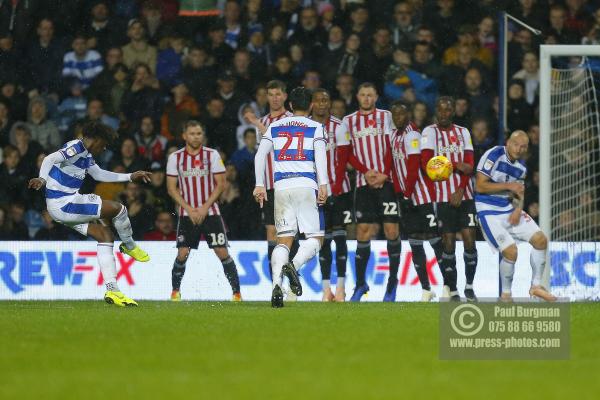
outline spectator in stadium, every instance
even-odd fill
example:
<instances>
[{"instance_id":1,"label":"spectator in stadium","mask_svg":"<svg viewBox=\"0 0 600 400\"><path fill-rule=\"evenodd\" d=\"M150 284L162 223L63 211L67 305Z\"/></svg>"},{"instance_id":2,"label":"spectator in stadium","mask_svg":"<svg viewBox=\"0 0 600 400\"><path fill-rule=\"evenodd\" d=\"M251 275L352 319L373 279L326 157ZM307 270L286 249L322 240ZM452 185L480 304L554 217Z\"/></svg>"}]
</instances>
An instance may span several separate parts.
<instances>
[{"instance_id":1,"label":"spectator in stadium","mask_svg":"<svg viewBox=\"0 0 600 400\"><path fill-rule=\"evenodd\" d=\"M524 54L529 51L537 52L537 48L533 38L532 34L529 30L522 28L517 31L513 36L512 40L508 44L508 76L511 76L522 68L522 62Z\"/></svg>"},{"instance_id":2,"label":"spectator in stadium","mask_svg":"<svg viewBox=\"0 0 600 400\"><path fill-rule=\"evenodd\" d=\"M72 41L72 47L73 51L67 52L64 56L62 74L63 78L72 77L79 79L84 89L88 88L93 80L103 69L103 62L101 56L97 51L88 49L87 44L87 37L83 34L76 34Z\"/></svg>"},{"instance_id":3,"label":"spectator in stadium","mask_svg":"<svg viewBox=\"0 0 600 400\"><path fill-rule=\"evenodd\" d=\"M142 118L139 124L139 129L134 135L135 138L138 144L138 148L141 155L144 158L149 162L162 162L165 158L165 152L167 145L167 138L159 134L155 128L155 124L151 116L147 115Z\"/></svg>"},{"instance_id":4,"label":"spectator in stadium","mask_svg":"<svg viewBox=\"0 0 600 400\"><path fill-rule=\"evenodd\" d=\"M242 15L241 19L243 22L245 28L249 31L259 28L261 29L269 24L268 15L265 11L261 9L261 0L247 0L243 6Z\"/></svg>"},{"instance_id":5,"label":"spectator in stadium","mask_svg":"<svg viewBox=\"0 0 600 400\"><path fill-rule=\"evenodd\" d=\"M282 54L277 57L274 67L274 71L271 75L271 80L279 80L285 83L287 87L292 87L295 83L295 79L292 73L292 69L293 65L291 60L289 56L285 54Z\"/></svg>"},{"instance_id":6,"label":"spectator in stadium","mask_svg":"<svg viewBox=\"0 0 600 400\"><path fill-rule=\"evenodd\" d=\"M570 29L566 26L567 12L563 5L555 4L550 7L549 20L549 28L545 33L546 38L550 36L554 38L557 44L573 44L580 43L577 33Z\"/></svg>"},{"instance_id":7,"label":"spectator in stadium","mask_svg":"<svg viewBox=\"0 0 600 400\"><path fill-rule=\"evenodd\" d=\"M12 230L12 226L10 226L10 221L8 217L7 216L7 206L4 206L0 205L0 240L4 241L9 240L10 235Z\"/></svg>"},{"instance_id":8,"label":"spectator in stadium","mask_svg":"<svg viewBox=\"0 0 600 400\"><path fill-rule=\"evenodd\" d=\"M349 74L339 74L336 80L337 98L343 100L345 105L345 109L350 113L357 109L358 109L358 103L354 92L355 88L355 80L353 76Z\"/></svg>"},{"instance_id":9,"label":"spectator in stadium","mask_svg":"<svg viewBox=\"0 0 600 400\"><path fill-rule=\"evenodd\" d=\"M21 87L13 80L8 80L4 81L1 81L0 94L0 99L8 104L14 120L25 120L27 116L28 96L23 91ZM33 91L34 95L38 91Z\"/></svg>"},{"instance_id":10,"label":"spectator in stadium","mask_svg":"<svg viewBox=\"0 0 600 400\"><path fill-rule=\"evenodd\" d=\"M484 118L478 117L473 120L471 127L471 132L473 144L474 152L475 166L479 161L479 160L484 153L492 147L494 146L495 139L491 136L488 121Z\"/></svg>"},{"instance_id":11,"label":"spectator in stadium","mask_svg":"<svg viewBox=\"0 0 600 400\"><path fill-rule=\"evenodd\" d=\"M0 186L0 205L7 205L17 201L23 201L24 189L26 185L27 175L20 163L21 159L18 148L8 144L4 149L3 156L3 161L0 165L0 182L3 182Z\"/></svg>"},{"instance_id":12,"label":"spectator in stadium","mask_svg":"<svg viewBox=\"0 0 600 400\"><path fill-rule=\"evenodd\" d=\"M86 114L84 118L76 121L70 126L69 131L68 140L77 137L76 133L77 127L81 127L86 123L92 121L100 121L104 124L107 125L116 130L119 126L119 120L104 113L104 107L102 101L98 99L92 99L87 102ZM96 162L101 163L102 160L111 155L107 151L96 158Z\"/></svg>"},{"instance_id":13,"label":"spectator in stadium","mask_svg":"<svg viewBox=\"0 0 600 400\"><path fill-rule=\"evenodd\" d=\"M232 66L232 73L235 78L236 83L236 87L244 97L249 97L253 92L254 82L262 80L263 76L262 71L258 71L251 69L251 57L249 51L241 47L240 49L236 50L234 54Z\"/></svg>"},{"instance_id":14,"label":"spectator in stadium","mask_svg":"<svg viewBox=\"0 0 600 400\"><path fill-rule=\"evenodd\" d=\"M244 103L248 101L248 97L237 88L236 83L236 79L230 71L226 71L221 74L217 80L217 96L223 100L224 106L224 117L235 123L237 122L237 115L240 108Z\"/></svg>"},{"instance_id":15,"label":"spectator in stadium","mask_svg":"<svg viewBox=\"0 0 600 400\"><path fill-rule=\"evenodd\" d=\"M246 47L250 55L251 63L251 70L262 73L267 70L269 64L267 48L265 42L263 30L262 26L256 26L249 30L249 41Z\"/></svg>"},{"instance_id":16,"label":"spectator in stadium","mask_svg":"<svg viewBox=\"0 0 600 400\"><path fill-rule=\"evenodd\" d=\"M488 81L488 72L486 67L479 61L473 58L471 49L467 46L461 46L458 50L457 64L444 65L442 68L442 73L439 80L440 82L440 88L439 90L441 95L447 95L456 96L463 89L465 76L468 70L472 68L476 68L481 72L483 81Z\"/></svg>"},{"instance_id":17,"label":"spectator in stadium","mask_svg":"<svg viewBox=\"0 0 600 400\"><path fill-rule=\"evenodd\" d=\"M25 78L24 82L29 90L35 89L40 93L59 93L63 62L64 47L60 40L54 37L54 24L50 19L42 18L36 27L37 38L30 43L25 50L24 58L26 62L27 67L24 73Z\"/></svg>"},{"instance_id":18,"label":"spectator in stadium","mask_svg":"<svg viewBox=\"0 0 600 400\"><path fill-rule=\"evenodd\" d=\"M35 211L39 213L47 208L46 204L46 200L44 191L34 191L25 189L23 192L23 198L27 209ZM28 182L30 179L35 178L39 176L39 172L44 158L48 155L46 152L42 152L37 155L34 169L30 171L26 181Z\"/></svg>"},{"instance_id":19,"label":"spectator in stadium","mask_svg":"<svg viewBox=\"0 0 600 400\"><path fill-rule=\"evenodd\" d=\"M300 23L296 27L294 32L289 39L289 43L294 44L299 44L304 50L306 58L312 63L316 61L321 50L325 45L327 36L326 33L320 25L317 10L312 7L304 7L300 13Z\"/></svg>"},{"instance_id":20,"label":"spectator in stadium","mask_svg":"<svg viewBox=\"0 0 600 400\"><path fill-rule=\"evenodd\" d=\"M266 45L267 57L268 66L272 66L276 61L278 57L287 53L288 44L285 37L285 26L280 23L274 23L271 27Z\"/></svg>"},{"instance_id":21,"label":"spectator in stadium","mask_svg":"<svg viewBox=\"0 0 600 400\"><path fill-rule=\"evenodd\" d=\"M331 27L328 33L328 41L322 49L319 56L319 60L328 60L328 62L316 63L324 82L330 85L334 82L337 74L337 66L344 52L344 36L342 28L336 25ZM329 87L328 89L333 89L333 87Z\"/></svg>"},{"instance_id":22,"label":"spectator in stadium","mask_svg":"<svg viewBox=\"0 0 600 400\"><path fill-rule=\"evenodd\" d=\"M14 44L12 36L9 32L0 31L0 76L20 82L24 81L22 80L21 75L24 69L22 65L22 61L20 52L14 48Z\"/></svg>"},{"instance_id":23,"label":"spectator in stadium","mask_svg":"<svg viewBox=\"0 0 600 400\"><path fill-rule=\"evenodd\" d=\"M154 74L156 70L157 58L157 51L156 47L149 45L145 37L145 29L141 21L137 19L133 19L128 22L127 35L130 39L129 43L122 47L123 55L123 61L129 69L134 68L137 70L136 64L142 64L147 66L152 74Z\"/></svg>"},{"instance_id":24,"label":"spectator in stadium","mask_svg":"<svg viewBox=\"0 0 600 400\"><path fill-rule=\"evenodd\" d=\"M10 143L18 149L21 161L20 166L25 174L28 174L35 169L35 161L37 157L43 150L42 146L36 141L32 140L30 128L26 123L20 122L15 122L11 128L10 137Z\"/></svg>"},{"instance_id":25,"label":"spectator in stadium","mask_svg":"<svg viewBox=\"0 0 600 400\"><path fill-rule=\"evenodd\" d=\"M237 177L238 173L236 167L230 163L226 164L225 181L223 185L223 190L218 200L220 212L227 227L230 239L239 239L244 237L244 232L247 228L246 223L247 216L243 205L244 201L241 197L241 191L237 181Z\"/></svg>"},{"instance_id":26,"label":"spectator in stadium","mask_svg":"<svg viewBox=\"0 0 600 400\"><path fill-rule=\"evenodd\" d=\"M138 144L133 137L124 137L122 140L118 154L112 159L112 168L117 165L122 165L125 169L126 174L141 170L146 170L150 163L140 155Z\"/></svg>"},{"instance_id":27,"label":"spectator in stadium","mask_svg":"<svg viewBox=\"0 0 600 400\"><path fill-rule=\"evenodd\" d=\"M174 225L172 213L168 211L162 211L157 214L154 222L155 228L154 230L147 232L143 235L143 240L152 241L175 241L176 237L176 232L174 228Z\"/></svg>"},{"instance_id":28,"label":"spectator in stadium","mask_svg":"<svg viewBox=\"0 0 600 400\"><path fill-rule=\"evenodd\" d=\"M494 57L498 50L498 45L494 30L494 18L486 14L479 22L477 26L477 36L479 41L479 45L483 48L489 49Z\"/></svg>"},{"instance_id":29,"label":"spectator in stadium","mask_svg":"<svg viewBox=\"0 0 600 400\"><path fill-rule=\"evenodd\" d=\"M415 44L412 55L412 69L430 79L438 79L441 74L441 65L435 59L431 49L431 45L423 40Z\"/></svg>"},{"instance_id":30,"label":"spectator in stadium","mask_svg":"<svg viewBox=\"0 0 600 400\"><path fill-rule=\"evenodd\" d=\"M201 47L192 47L189 51L188 55L184 60L184 66L182 72L182 78L189 90L191 95L200 103L206 103L210 93L214 92L216 86L217 70L214 65L209 65L209 58L205 49Z\"/></svg>"},{"instance_id":31,"label":"spectator in stadium","mask_svg":"<svg viewBox=\"0 0 600 400\"><path fill-rule=\"evenodd\" d=\"M106 104L106 100L105 98L107 92L109 92L114 80L114 69L119 64L123 65L123 54L120 47L111 47L106 52L104 60L104 68L101 73L96 76L92 82L86 93L87 97L103 98Z\"/></svg>"},{"instance_id":32,"label":"spectator in stadium","mask_svg":"<svg viewBox=\"0 0 600 400\"><path fill-rule=\"evenodd\" d=\"M0 148L6 146L9 142L10 136L9 136L11 125L12 127L12 122L8 105L5 101L0 99Z\"/></svg>"},{"instance_id":33,"label":"spectator in stadium","mask_svg":"<svg viewBox=\"0 0 600 400\"><path fill-rule=\"evenodd\" d=\"M516 79L510 82L508 89L507 120L508 131L521 130L527 130L531 121L533 120L533 111L531 107L524 98L524 81Z\"/></svg>"},{"instance_id":34,"label":"spectator in stadium","mask_svg":"<svg viewBox=\"0 0 600 400\"><path fill-rule=\"evenodd\" d=\"M262 115L256 112L250 103L247 103L241 107L238 113L238 118L239 124L236 129L237 150L243 149L245 145L244 140L244 136L247 129L254 129L254 125L250 124L248 120L245 116L248 113L252 113L255 117L259 119Z\"/></svg>"},{"instance_id":35,"label":"spectator in stadium","mask_svg":"<svg viewBox=\"0 0 600 400\"><path fill-rule=\"evenodd\" d=\"M233 50L225 41L226 35L225 31L226 31L225 25L221 22L217 21L210 26L208 34L209 38L208 50L210 54L214 59L216 64L220 66L225 66L229 65L233 56Z\"/></svg>"},{"instance_id":36,"label":"spectator in stadium","mask_svg":"<svg viewBox=\"0 0 600 400\"><path fill-rule=\"evenodd\" d=\"M493 114L492 103L493 99L489 91L485 86L479 69L475 68L469 68L464 79L464 86L466 94L467 94L470 106L470 112L472 116L481 116L489 118Z\"/></svg>"},{"instance_id":37,"label":"spectator in stadium","mask_svg":"<svg viewBox=\"0 0 600 400\"><path fill-rule=\"evenodd\" d=\"M147 0L142 3L142 6L140 12L141 21L145 27L148 41L151 45L161 47L160 41L167 36L167 32L172 30L170 26L164 20L163 9L167 5L165 0L160 1L154 0Z\"/></svg>"},{"instance_id":38,"label":"spectator in stadium","mask_svg":"<svg viewBox=\"0 0 600 400\"><path fill-rule=\"evenodd\" d=\"M536 0L519 0L518 3L513 1L514 5L509 12L516 18L537 29L543 29L546 25L547 12L544 9L543 3Z\"/></svg>"},{"instance_id":39,"label":"spectator in stadium","mask_svg":"<svg viewBox=\"0 0 600 400\"><path fill-rule=\"evenodd\" d=\"M393 23L390 28L392 35L392 43L397 48L408 49L413 47L416 42L416 37L417 27L414 20L414 14L413 5L410 1L402 0L394 5L393 18Z\"/></svg>"},{"instance_id":40,"label":"spectator in stadium","mask_svg":"<svg viewBox=\"0 0 600 400\"><path fill-rule=\"evenodd\" d=\"M332 100L331 109L331 115L339 119L343 119L344 116L350 113L351 112L347 110L345 101L339 98L337 98Z\"/></svg>"},{"instance_id":41,"label":"spectator in stadium","mask_svg":"<svg viewBox=\"0 0 600 400\"><path fill-rule=\"evenodd\" d=\"M28 228L25 222L25 213L26 209L24 204L20 201L16 201L11 203L8 207L7 224L10 229L6 240L30 240Z\"/></svg>"},{"instance_id":42,"label":"spectator in stadium","mask_svg":"<svg viewBox=\"0 0 600 400\"><path fill-rule=\"evenodd\" d=\"M180 76L182 68L182 60L185 47L185 42L182 36L174 34L165 39L168 43L168 47L160 52L157 57L156 76L157 78L164 87L169 87L173 85L176 80L180 79Z\"/></svg>"},{"instance_id":43,"label":"spectator in stadium","mask_svg":"<svg viewBox=\"0 0 600 400\"><path fill-rule=\"evenodd\" d=\"M172 212L176 209L172 199L168 194L166 183L166 167L164 163L155 162L151 163L150 171L152 172L150 186L148 193L149 197L148 201L155 210L160 210Z\"/></svg>"},{"instance_id":44,"label":"spectator in stadium","mask_svg":"<svg viewBox=\"0 0 600 400\"><path fill-rule=\"evenodd\" d=\"M411 120L416 127L420 132L427 126L431 123L427 105L424 102L418 101L413 104L412 110L412 120Z\"/></svg>"},{"instance_id":45,"label":"spectator in stadium","mask_svg":"<svg viewBox=\"0 0 600 400\"><path fill-rule=\"evenodd\" d=\"M585 35L581 40L581 44L588 45L595 45L600 44L600 7L593 13L593 17L586 32L585 31Z\"/></svg>"},{"instance_id":46,"label":"spectator in stadium","mask_svg":"<svg viewBox=\"0 0 600 400\"><path fill-rule=\"evenodd\" d=\"M62 224L55 222L50 215L47 210L44 210L40 213L43 221L43 225L34 235L33 239L39 241L58 241L56 240L64 241L69 240L72 236L71 232L76 233L78 232L70 229L66 226ZM80 240L84 239L80 235Z\"/></svg>"},{"instance_id":47,"label":"spectator in stadium","mask_svg":"<svg viewBox=\"0 0 600 400\"><path fill-rule=\"evenodd\" d=\"M527 164L528 170L533 171L539 170L539 154L540 134L539 125L535 122L530 125L527 132L529 139L529 146L528 151Z\"/></svg>"},{"instance_id":48,"label":"spectator in stadium","mask_svg":"<svg viewBox=\"0 0 600 400\"><path fill-rule=\"evenodd\" d=\"M308 89L313 90L317 89L317 88L321 87L321 80L319 72L315 70L307 70L304 74L304 76L302 80L301 85Z\"/></svg>"},{"instance_id":49,"label":"spectator in stadium","mask_svg":"<svg viewBox=\"0 0 600 400\"><path fill-rule=\"evenodd\" d=\"M254 174L254 158L257 148L257 136L256 129L250 125L243 133L243 139L244 147L235 151L231 156L230 161L239 173L240 177L245 179L247 174Z\"/></svg>"},{"instance_id":50,"label":"spectator in stadium","mask_svg":"<svg viewBox=\"0 0 600 400\"><path fill-rule=\"evenodd\" d=\"M214 97L208 100L206 108L206 114L200 119L206 130L206 137L208 141L208 146L223 151L227 154L231 154L237 148L236 141L236 124L224 116L225 108L225 103L221 97ZM237 111L235 115L237 116Z\"/></svg>"},{"instance_id":51,"label":"spectator in stadium","mask_svg":"<svg viewBox=\"0 0 600 400\"><path fill-rule=\"evenodd\" d=\"M105 107L107 115L113 118L117 118L123 120L125 119L121 111L122 101L130 85L129 79L130 72L126 65L122 63L117 63L110 71L112 74L112 78L110 83L98 98L100 99Z\"/></svg>"},{"instance_id":52,"label":"spectator in stadium","mask_svg":"<svg viewBox=\"0 0 600 400\"><path fill-rule=\"evenodd\" d=\"M512 79L519 79L525 81L525 91L527 103L532 106L536 104L538 96L538 92L540 80L539 75L539 64L537 55L534 51L529 51L524 54L522 64L522 69L513 75Z\"/></svg>"},{"instance_id":53,"label":"spectator in stadium","mask_svg":"<svg viewBox=\"0 0 600 400\"><path fill-rule=\"evenodd\" d=\"M62 135L63 136L69 129L73 122L84 118L86 114L87 104L87 100L83 93L83 89L81 83L76 78L72 78L68 84L69 90L69 95L58 105L58 128Z\"/></svg>"},{"instance_id":54,"label":"spectator in stadium","mask_svg":"<svg viewBox=\"0 0 600 400\"><path fill-rule=\"evenodd\" d=\"M222 21L226 29L225 32L225 43L234 50L240 47L246 42L247 32L242 27L240 16L241 14L241 10L240 5L237 0L226 0L225 2Z\"/></svg>"},{"instance_id":55,"label":"spectator in stadium","mask_svg":"<svg viewBox=\"0 0 600 400\"><path fill-rule=\"evenodd\" d=\"M304 51L303 47L299 44L292 44L289 49L290 58L292 63L292 68L291 73L295 82L300 82L304 75L306 71L312 68L312 64L309 60L304 57Z\"/></svg>"},{"instance_id":56,"label":"spectator in stadium","mask_svg":"<svg viewBox=\"0 0 600 400\"><path fill-rule=\"evenodd\" d=\"M267 90L265 84L261 84L257 85L254 94L253 100L250 104L257 117L261 117L267 114L269 110L268 109L268 103Z\"/></svg>"},{"instance_id":57,"label":"spectator in stadium","mask_svg":"<svg viewBox=\"0 0 600 400\"><path fill-rule=\"evenodd\" d=\"M43 98L39 97L32 97L29 103L28 110L28 127L31 134L32 140L36 141L45 149L52 152L58 149L63 143L62 137L58 129L54 123L47 119L47 111L46 104Z\"/></svg>"},{"instance_id":58,"label":"spectator in stadium","mask_svg":"<svg viewBox=\"0 0 600 400\"><path fill-rule=\"evenodd\" d=\"M350 16L347 28L346 29L347 35L350 36L353 34L356 34L360 40L360 43L368 43L372 37L372 31L369 25L369 13L368 9L365 4L360 3L356 3L350 7Z\"/></svg>"},{"instance_id":59,"label":"spectator in stadium","mask_svg":"<svg viewBox=\"0 0 600 400\"><path fill-rule=\"evenodd\" d=\"M121 105L121 109L125 116L130 121L138 121L144 115L148 114L152 115L153 119L158 120L162 113L162 100L159 89L159 82L154 76L150 67L146 64L141 64L137 65L133 71L132 83L130 87L123 96Z\"/></svg>"},{"instance_id":60,"label":"spectator in stadium","mask_svg":"<svg viewBox=\"0 0 600 400\"><path fill-rule=\"evenodd\" d=\"M121 203L127 207L133 233L132 237L136 240L141 240L146 232L152 229L156 210L147 203L147 196L145 191L140 184L133 182L127 182L125 190L120 196Z\"/></svg>"},{"instance_id":61,"label":"spectator in stadium","mask_svg":"<svg viewBox=\"0 0 600 400\"><path fill-rule=\"evenodd\" d=\"M195 99L191 96L185 83L178 79L173 82L173 86L171 90L172 98L165 106L161 119L161 135L170 140L174 139L182 129L184 123L189 119L196 118L200 115L199 106Z\"/></svg>"},{"instance_id":62,"label":"spectator in stadium","mask_svg":"<svg viewBox=\"0 0 600 400\"><path fill-rule=\"evenodd\" d=\"M436 9L424 13L424 21L426 25L432 27L436 38L440 48L447 48L456 41L456 29L463 24L463 14L456 9L456 4L455 0L436 0Z\"/></svg>"},{"instance_id":63,"label":"spectator in stadium","mask_svg":"<svg viewBox=\"0 0 600 400\"><path fill-rule=\"evenodd\" d=\"M17 46L18 47L25 45L28 38L30 30L34 23L34 21L40 11L41 6L40 2L31 0L29 1L0 2L0 28L10 30Z\"/></svg>"},{"instance_id":64,"label":"spectator in stadium","mask_svg":"<svg viewBox=\"0 0 600 400\"><path fill-rule=\"evenodd\" d=\"M471 126L471 116L469 98L469 94L461 94L455 97L455 109L454 124L467 128Z\"/></svg>"},{"instance_id":65,"label":"spectator in stadium","mask_svg":"<svg viewBox=\"0 0 600 400\"><path fill-rule=\"evenodd\" d=\"M566 19L565 24L566 28L574 32L579 36L585 35L586 27L590 25L590 15L592 10L587 0L565 0L566 12ZM597 7L596 3L595 7Z\"/></svg>"},{"instance_id":66,"label":"spectator in stadium","mask_svg":"<svg viewBox=\"0 0 600 400\"><path fill-rule=\"evenodd\" d=\"M473 59L477 60L484 64L488 68L492 68L494 61L493 53L487 48L481 46L477 36L477 27L470 25L464 25L459 27L458 32L458 41L444 52L443 60L443 64L447 65L451 64L458 65L458 52L461 47L468 47L471 51Z\"/></svg>"},{"instance_id":67,"label":"spectator in stadium","mask_svg":"<svg viewBox=\"0 0 600 400\"><path fill-rule=\"evenodd\" d=\"M363 55L360 59L357 67L358 71L356 76L359 81L366 81L373 82L381 94L384 82L384 76L388 67L394 62L392 54L394 50L391 40L390 30L385 25L380 25L375 29L372 40L372 44L365 49Z\"/></svg>"},{"instance_id":68,"label":"spectator in stadium","mask_svg":"<svg viewBox=\"0 0 600 400\"><path fill-rule=\"evenodd\" d=\"M89 19L84 28L84 34L88 37L87 44L88 48L93 49L102 54L106 54L107 50L114 46L120 46L124 44L124 28L120 22L115 18L111 17L110 13L108 0L94 0L90 9Z\"/></svg>"}]
</instances>

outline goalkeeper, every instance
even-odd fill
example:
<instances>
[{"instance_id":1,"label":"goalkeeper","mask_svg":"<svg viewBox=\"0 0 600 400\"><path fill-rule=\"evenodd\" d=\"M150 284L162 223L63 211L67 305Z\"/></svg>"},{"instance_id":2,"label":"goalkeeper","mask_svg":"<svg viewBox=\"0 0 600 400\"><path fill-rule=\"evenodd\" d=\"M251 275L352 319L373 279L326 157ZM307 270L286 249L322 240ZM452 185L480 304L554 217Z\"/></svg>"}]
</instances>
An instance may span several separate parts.
<instances>
[{"instance_id":1,"label":"goalkeeper","mask_svg":"<svg viewBox=\"0 0 600 400\"><path fill-rule=\"evenodd\" d=\"M501 252L502 256L500 263L501 289L501 299L507 301L512 299L511 290L515 264L518 254L515 239L529 242L533 247L530 258L532 270L532 279L529 294L547 301L556 301L555 297L541 286L541 279L546 265L547 247L548 242L546 237L532 218L523 210L524 188L523 182L527 171L526 166L522 159L527 153L529 141L528 135L524 131L518 130L512 133L505 146L496 146L490 149L483 155L478 164L475 188L476 193L475 198L478 219L485 239L493 247Z\"/></svg>"}]
</instances>

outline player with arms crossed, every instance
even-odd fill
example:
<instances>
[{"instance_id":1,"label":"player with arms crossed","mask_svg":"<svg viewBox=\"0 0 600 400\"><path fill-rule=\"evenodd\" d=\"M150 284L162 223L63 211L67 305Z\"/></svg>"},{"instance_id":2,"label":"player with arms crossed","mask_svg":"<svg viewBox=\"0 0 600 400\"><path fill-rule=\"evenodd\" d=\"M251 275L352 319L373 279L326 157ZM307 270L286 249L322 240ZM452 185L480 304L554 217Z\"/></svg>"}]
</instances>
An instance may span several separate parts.
<instances>
[{"instance_id":1,"label":"player with arms crossed","mask_svg":"<svg viewBox=\"0 0 600 400\"><path fill-rule=\"evenodd\" d=\"M28 187L38 190L46 186L46 201L48 213L54 220L98 241L97 250L97 258L107 291L104 296L105 302L119 306L137 306L136 302L121 293L116 281L117 272L113 250L114 244L114 237L110 228L104 224L89 224L93 222L102 220L111 221L122 241L119 250L138 261L147 262L151 258L135 242L132 237L132 229L126 207L118 202L103 200L95 194L81 194L79 191L87 174L99 182L150 182L150 172L139 171L129 174L121 174L103 170L95 162L93 157L102 153L108 145L117 139L116 133L109 127L97 122L90 122L83 126L83 139L68 141L61 149L46 156L42 163L38 178L34 178L29 181Z\"/></svg>"},{"instance_id":2,"label":"player with arms crossed","mask_svg":"<svg viewBox=\"0 0 600 400\"><path fill-rule=\"evenodd\" d=\"M412 250L413 263L422 287L422 294L421 301L427 302L435 298L435 294L431 289L427 268L427 261L423 243L427 239L440 261L443 250L441 240L439 236L434 207L435 197L435 189L432 181L421 171L421 152L420 148L421 136L409 120L409 111L406 105L397 101L392 104L391 110L393 122L396 127L392 136L393 175L395 189L399 196L401 228L408 236L410 246ZM396 271L391 270L384 301L395 301L398 280Z\"/></svg>"},{"instance_id":3,"label":"player with arms crossed","mask_svg":"<svg viewBox=\"0 0 600 400\"><path fill-rule=\"evenodd\" d=\"M470 132L465 128L454 124L453 119L455 106L454 98L443 96L436 101L436 115L437 123L427 127L422 131L421 160L424 171L428 162L433 156L442 155L451 160L453 167L453 172L446 181L435 182L437 207L437 216L443 244L443 253L440 267L444 276L444 298L449 296L453 300L460 300L457 288L457 276L455 250L457 233L460 232L463 240L466 283L464 294L468 301L476 301L473 285L477 264L477 253L475 245L476 227L476 213L473 197L473 191L471 178L474 168L474 152Z\"/></svg>"},{"instance_id":4,"label":"player with arms crossed","mask_svg":"<svg viewBox=\"0 0 600 400\"><path fill-rule=\"evenodd\" d=\"M491 246L501 252L502 258L500 262L501 300L512 300L511 292L515 263L519 252L514 239L530 243L533 247L530 258L532 273L530 295L549 301L555 301L557 298L540 285L546 264L548 240L532 218L523 210L524 188L523 181L527 173L526 166L522 159L527 153L529 141L527 134L523 131L518 130L512 133L505 146L495 146L484 154L478 163L475 188L476 192L475 197L477 214L484 237Z\"/></svg>"},{"instance_id":5,"label":"player with arms crossed","mask_svg":"<svg viewBox=\"0 0 600 400\"><path fill-rule=\"evenodd\" d=\"M285 102L287 98L286 86L284 82L277 80L272 80L267 83L267 99L269 106L269 113L260 119L257 119L253 112L248 112L245 116L248 121L257 128L258 132L257 136L259 144L262 136L270 124L283 118L292 116L293 114L285 109ZM266 156L266 168L264 180L267 193L266 199L263 204L262 213L262 220L266 230L266 235L268 243L268 254L269 266L271 269L271 259L273 250L277 242L277 238L274 217L274 202L273 151Z\"/></svg>"},{"instance_id":6,"label":"player with arms crossed","mask_svg":"<svg viewBox=\"0 0 600 400\"><path fill-rule=\"evenodd\" d=\"M190 249L198 249L201 235L203 235L209 247L221 261L225 275L230 283L233 294L233 301L241 301L239 278L234 260L229 256L226 232L217 201L224 188L225 176L225 167L217 151L213 149L203 146L205 132L199 121L191 120L184 124L183 131L183 138L186 144L184 148L177 150L169 156L166 169L168 193L179 207L179 217L177 229L177 244L178 251L172 270L172 289L171 300L178 302L181 298L180 286L186 269L186 262L190 253Z\"/></svg>"},{"instance_id":7,"label":"player with arms crossed","mask_svg":"<svg viewBox=\"0 0 600 400\"><path fill-rule=\"evenodd\" d=\"M273 278L272 307L283 307L282 275L289 279L291 291L298 296L303 293L297 270L317 254L321 247L324 235L324 217L321 205L326 202L328 178L327 173L326 139L322 124L308 118L312 104L312 95L308 89L300 87L293 90L290 95L290 103L294 116L284 118L271 124L263 136L255 158L255 168L256 186L253 197L263 206L268 196L264 183L266 158L269 153L274 150L274 209L278 243L273 251L272 260ZM293 260L289 262L290 248L298 231L305 234L306 239L300 246Z\"/></svg>"},{"instance_id":8,"label":"player with arms crossed","mask_svg":"<svg viewBox=\"0 0 600 400\"><path fill-rule=\"evenodd\" d=\"M356 277L356 286L350 301L358 301L370 290L366 280L366 271L371 252L370 244L371 236L371 224L382 222L387 243L390 271L398 269L401 251L398 206L393 186L389 179L391 172L390 140L393 129L392 119L389 111L375 108L378 97L374 84L366 82L359 86L357 96L360 110L344 117L343 122L350 135L352 148L348 161L357 170L356 179L355 206L357 247L355 259ZM339 160L345 165L347 160Z\"/></svg>"},{"instance_id":9,"label":"player with arms crossed","mask_svg":"<svg viewBox=\"0 0 600 400\"><path fill-rule=\"evenodd\" d=\"M313 93L313 104L311 118L324 126L325 134L328 139L327 148L327 160L329 183L330 195L324 208L326 233L324 242L319 253L319 258L323 282L323 301L332 301L341 302L345 301L345 279L347 259L346 225L352 223L352 196L349 177L346 168L346 164L341 162L339 155L343 153L346 160L350 150L349 135L341 121L330 114L331 99L327 89L316 89ZM331 291L330 284L330 279L332 259L331 243L333 240L336 245L336 257L337 283L335 296Z\"/></svg>"}]
</instances>

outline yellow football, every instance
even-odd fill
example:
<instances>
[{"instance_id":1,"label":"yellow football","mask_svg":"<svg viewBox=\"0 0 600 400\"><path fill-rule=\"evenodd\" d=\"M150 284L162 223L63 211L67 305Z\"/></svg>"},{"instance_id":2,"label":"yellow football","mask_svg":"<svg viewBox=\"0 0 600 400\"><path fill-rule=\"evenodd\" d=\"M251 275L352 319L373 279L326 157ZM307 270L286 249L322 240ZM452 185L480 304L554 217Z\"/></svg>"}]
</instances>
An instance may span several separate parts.
<instances>
[{"instance_id":1,"label":"yellow football","mask_svg":"<svg viewBox=\"0 0 600 400\"><path fill-rule=\"evenodd\" d=\"M431 180L436 182L441 181L447 180L453 172L453 168L452 164L449 159L444 156L439 155L432 158L428 161L426 168L426 172L428 176Z\"/></svg>"}]
</instances>

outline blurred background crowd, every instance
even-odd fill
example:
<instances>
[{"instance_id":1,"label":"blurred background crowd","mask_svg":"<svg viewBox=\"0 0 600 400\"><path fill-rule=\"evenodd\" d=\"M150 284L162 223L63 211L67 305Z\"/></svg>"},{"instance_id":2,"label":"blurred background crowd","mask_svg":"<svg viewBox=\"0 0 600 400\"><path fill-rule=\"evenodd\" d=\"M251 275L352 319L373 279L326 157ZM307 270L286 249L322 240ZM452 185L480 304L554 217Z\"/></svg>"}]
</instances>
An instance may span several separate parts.
<instances>
[{"instance_id":1,"label":"blurred background crowd","mask_svg":"<svg viewBox=\"0 0 600 400\"><path fill-rule=\"evenodd\" d=\"M526 210L536 219L538 214L538 96L539 80L538 45L543 44L600 44L600 10L596 1L576 0L333 0L329 1L309 0L0 0L0 240L63 240L77 238L77 233L52 222L45 210L44 193L27 190L26 180L37 175L43 157L79 135L84 122L98 119L118 131L120 140L96 162L102 167L119 173L145 169L153 172L151 185L94 182L89 176L81 192L94 192L106 199L118 199L128 206L135 239L175 240L174 206L165 188L165 162L168 154L181 147L181 124L192 117L206 125L207 145L219 150L227 168L226 187L219 202L231 239L262 239L260 213L250 194L254 186L253 157L257 143L255 130L242 117L248 109L261 117L269 112L265 84L271 79L281 80L291 88L300 85L310 88L324 87L332 93L332 114L340 118L356 110L355 87L366 80L378 86L380 108L399 98L412 105L414 123L421 129L432 122L433 105L439 94L456 97L456 123L471 129L477 158L505 135L498 132L497 59L498 40L496 26L497 11L504 10L544 33L539 37L517 25L510 28L508 54L508 130L523 129L530 135Z\"/></svg>"}]
</instances>

